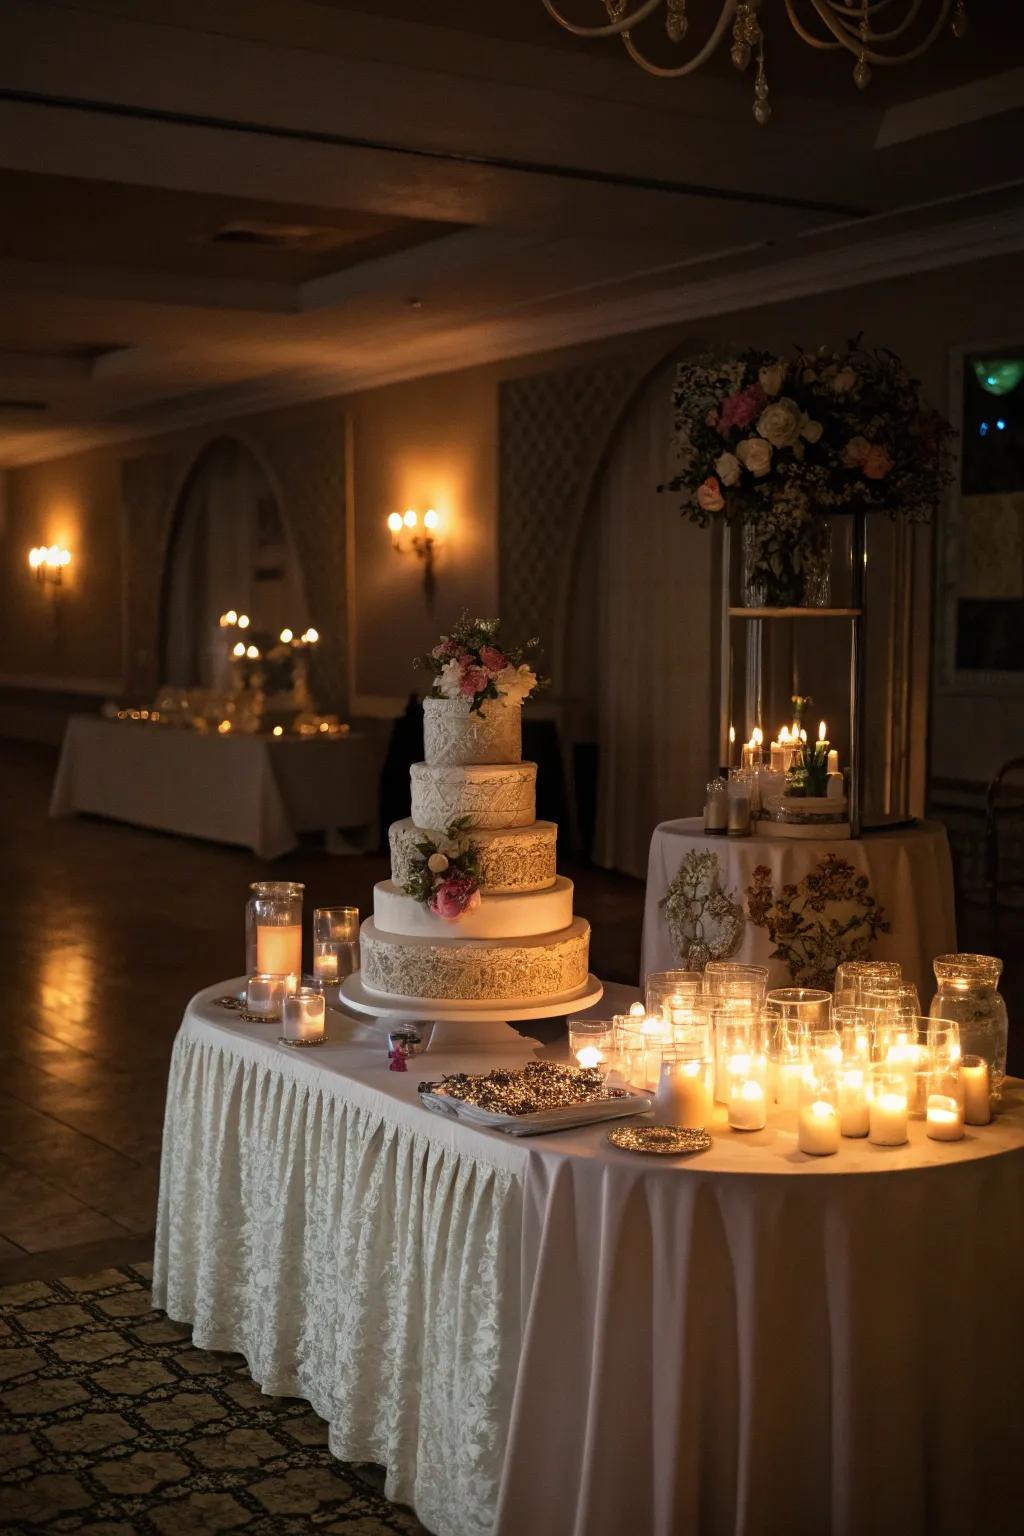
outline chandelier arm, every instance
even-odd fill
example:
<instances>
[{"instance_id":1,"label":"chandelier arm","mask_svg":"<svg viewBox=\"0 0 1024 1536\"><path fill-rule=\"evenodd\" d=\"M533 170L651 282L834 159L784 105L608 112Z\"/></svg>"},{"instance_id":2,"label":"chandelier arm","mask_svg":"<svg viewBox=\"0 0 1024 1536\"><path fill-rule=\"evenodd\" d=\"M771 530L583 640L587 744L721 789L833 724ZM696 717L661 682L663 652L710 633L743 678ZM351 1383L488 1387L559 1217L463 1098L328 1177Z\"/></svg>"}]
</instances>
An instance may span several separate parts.
<instances>
[{"instance_id":1,"label":"chandelier arm","mask_svg":"<svg viewBox=\"0 0 1024 1536\"><path fill-rule=\"evenodd\" d=\"M662 78L677 78L687 75L702 66L716 51L735 13L739 0L722 0L722 10L715 27L703 48L684 65L670 68L657 65L648 60L635 46L627 29L622 35L622 41L631 59L652 75Z\"/></svg>"},{"instance_id":2,"label":"chandelier arm","mask_svg":"<svg viewBox=\"0 0 1024 1536\"><path fill-rule=\"evenodd\" d=\"M829 0L829 8L836 14L847 15L853 18L859 18L871 15L885 10L897 3L897 0L874 0L874 3L859 5L841 3L843 0Z\"/></svg>"},{"instance_id":3,"label":"chandelier arm","mask_svg":"<svg viewBox=\"0 0 1024 1536\"><path fill-rule=\"evenodd\" d=\"M600 38L621 35L644 20L663 4L663 0L644 0L632 15L599 27L587 27L571 22L562 16L556 8L553 0L541 0L545 8L555 21L572 34L585 38Z\"/></svg>"},{"instance_id":4,"label":"chandelier arm","mask_svg":"<svg viewBox=\"0 0 1024 1536\"><path fill-rule=\"evenodd\" d=\"M794 0L785 0L787 15L793 29L799 38L813 48L824 51L841 49L843 45L839 41L818 38L808 31L796 14Z\"/></svg>"},{"instance_id":5,"label":"chandelier arm","mask_svg":"<svg viewBox=\"0 0 1024 1536\"><path fill-rule=\"evenodd\" d=\"M826 9L827 0L810 0L822 21L847 50L872 63L883 65L894 65L909 62L925 53L932 45L947 22L954 0L940 0L940 9L937 19L928 33L919 45L902 53L886 56L866 47L860 38L848 30L843 23L831 16Z\"/></svg>"},{"instance_id":6,"label":"chandelier arm","mask_svg":"<svg viewBox=\"0 0 1024 1536\"><path fill-rule=\"evenodd\" d=\"M912 25L920 11L924 0L909 0L909 8L902 22L887 31L877 31L869 28L864 34L863 41L869 43L887 42L901 35ZM831 11L852 16L863 15L846 6L841 6L826 0ZM850 35L857 35L858 42L862 39L859 30L855 33L851 23L839 22ZM881 9L881 5L874 8ZM884 4L889 0L883 0Z\"/></svg>"}]
</instances>

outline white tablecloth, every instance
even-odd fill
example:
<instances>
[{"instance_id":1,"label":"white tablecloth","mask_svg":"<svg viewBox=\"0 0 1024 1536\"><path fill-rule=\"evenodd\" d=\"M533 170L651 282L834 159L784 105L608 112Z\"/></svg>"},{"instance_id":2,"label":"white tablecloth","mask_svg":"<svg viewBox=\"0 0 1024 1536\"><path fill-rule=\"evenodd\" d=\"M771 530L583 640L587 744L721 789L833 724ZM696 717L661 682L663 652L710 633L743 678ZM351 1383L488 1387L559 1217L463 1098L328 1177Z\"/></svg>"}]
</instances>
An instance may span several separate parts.
<instances>
[{"instance_id":1,"label":"white tablecloth","mask_svg":"<svg viewBox=\"0 0 1024 1536\"><path fill-rule=\"evenodd\" d=\"M822 959L830 979L836 956L900 960L906 979L917 985L925 1012L935 988L931 959L957 949L951 860L944 826L927 822L844 841L786 839L758 834L747 838L705 837L700 817L660 823L653 833L650 849L642 946L642 974L685 966L682 949L673 936L663 899L683 867L694 871L694 858L706 854L718 861L713 874L733 910L739 937L727 958L768 966L770 987L795 985L833 986L818 974ZM701 919L713 942L721 942L730 932L728 919L711 909ZM871 937L869 896L880 905L886 926ZM807 887L807 878L828 882L821 906L817 892ZM772 911L761 914L762 892L772 892ZM776 955L780 940L759 916L776 925L787 953ZM705 903L709 879L703 876L697 900ZM853 881L866 879L866 889L854 890ZM836 868L836 859L849 865L848 874Z\"/></svg>"},{"instance_id":2,"label":"white tablecloth","mask_svg":"<svg viewBox=\"0 0 1024 1536\"><path fill-rule=\"evenodd\" d=\"M276 1044L277 1027L245 1025L214 1003L223 985L192 1000L176 1042L167 1097L153 1296L174 1318L193 1323L199 1347L241 1351L266 1392L303 1396L328 1422L335 1455L385 1464L389 1496L409 1503L438 1536L927 1536L972 1536L1008 1530L1024 1436L1019 1397L1024 1363L1024 1093L1014 1084L1007 1113L955 1146L928 1141L916 1124L908 1147L885 1150L846 1140L835 1158L811 1159L797 1152L792 1119L748 1136L715 1125L713 1151L690 1162L637 1159L608 1147L601 1126L522 1143L429 1114L415 1099L419 1080L485 1060L424 1055L404 1075L387 1072L383 1037L372 1024L330 1014L330 1045L303 1053Z\"/></svg>"},{"instance_id":3,"label":"white tablecloth","mask_svg":"<svg viewBox=\"0 0 1024 1536\"><path fill-rule=\"evenodd\" d=\"M371 740L359 734L325 739L203 734L189 730L76 715L68 722L50 804L51 816L87 812L139 825L248 847L269 860L294 848L300 832L323 831L332 852L358 852L376 846L378 837L377 766Z\"/></svg>"}]
</instances>

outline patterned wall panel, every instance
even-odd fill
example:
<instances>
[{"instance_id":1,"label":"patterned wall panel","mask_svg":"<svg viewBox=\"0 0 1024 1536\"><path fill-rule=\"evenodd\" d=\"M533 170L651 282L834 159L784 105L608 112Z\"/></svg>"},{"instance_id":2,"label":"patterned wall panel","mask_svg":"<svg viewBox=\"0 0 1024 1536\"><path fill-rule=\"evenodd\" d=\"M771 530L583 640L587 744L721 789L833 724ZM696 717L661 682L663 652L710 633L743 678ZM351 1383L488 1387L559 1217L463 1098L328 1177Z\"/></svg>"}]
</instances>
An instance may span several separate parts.
<instances>
[{"instance_id":1,"label":"patterned wall panel","mask_svg":"<svg viewBox=\"0 0 1024 1536\"><path fill-rule=\"evenodd\" d=\"M243 442L259 459L278 498L281 514L293 543L305 587L311 619L322 634L311 681L321 707L345 713L348 707L346 553L346 437L344 413L338 402L328 400L220 422L211 427L175 433L162 442L160 451L126 459L121 466L124 509L124 641L126 690L143 698L159 687L159 625L164 568L178 501L192 465L208 444L225 436Z\"/></svg>"},{"instance_id":2,"label":"patterned wall panel","mask_svg":"<svg viewBox=\"0 0 1024 1536\"><path fill-rule=\"evenodd\" d=\"M561 623L555 620L567 590L580 520L596 473L623 410L647 368L633 359L614 359L606 362L504 381L499 390L499 534L501 614L510 636L543 636L556 690L560 687Z\"/></svg>"}]
</instances>

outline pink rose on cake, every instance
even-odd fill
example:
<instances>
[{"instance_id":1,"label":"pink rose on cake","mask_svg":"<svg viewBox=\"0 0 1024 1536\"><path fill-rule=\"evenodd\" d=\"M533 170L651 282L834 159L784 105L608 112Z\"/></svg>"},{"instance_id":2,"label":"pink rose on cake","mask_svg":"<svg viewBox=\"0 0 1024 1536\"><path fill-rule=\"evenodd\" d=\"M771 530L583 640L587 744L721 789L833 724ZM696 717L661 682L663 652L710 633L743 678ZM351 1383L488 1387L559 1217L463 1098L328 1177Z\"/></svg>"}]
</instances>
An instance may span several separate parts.
<instances>
[{"instance_id":1,"label":"pink rose on cake","mask_svg":"<svg viewBox=\"0 0 1024 1536\"><path fill-rule=\"evenodd\" d=\"M436 886L428 902L429 909L437 916L448 922L456 922L480 905L480 893L477 881L472 876L452 868Z\"/></svg>"},{"instance_id":2,"label":"pink rose on cake","mask_svg":"<svg viewBox=\"0 0 1024 1536\"><path fill-rule=\"evenodd\" d=\"M460 683L460 694L464 697L473 698L487 687L489 680L489 675L485 667L470 664L463 667Z\"/></svg>"},{"instance_id":3,"label":"pink rose on cake","mask_svg":"<svg viewBox=\"0 0 1024 1536\"><path fill-rule=\"evenodd\" d=\"M490 674L495 675L500 673L508 666L508 659L501 650L493 646L484 646L480 653L480 663Z\"/></svg>"}]
</instances>

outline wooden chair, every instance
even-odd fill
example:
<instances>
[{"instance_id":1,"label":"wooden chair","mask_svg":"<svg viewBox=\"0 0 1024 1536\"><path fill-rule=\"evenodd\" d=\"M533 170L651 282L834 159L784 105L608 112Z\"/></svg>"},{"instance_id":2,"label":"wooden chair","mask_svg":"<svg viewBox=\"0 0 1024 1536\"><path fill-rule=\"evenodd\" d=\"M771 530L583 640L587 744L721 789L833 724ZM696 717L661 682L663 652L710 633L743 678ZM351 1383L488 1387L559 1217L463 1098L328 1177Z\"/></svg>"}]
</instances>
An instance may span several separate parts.
<instances>
[{"instance_id":1,"label":"wooden chair","mask_svg":"<svg viewBox=\"0 0 1024 1536\"><path fill-rule=\"evenodd\" d=\"M1018 829L1024 842L1024 755L1008 761L1002 766L989 785L986 797L986 875L993 928L997 933L1001 890L1024 889L1024 857L1018 856L1017 864L1022 872L1012 877L1002 874L1001 836L1010 826Z\"/></svg>"}]
</instances>

